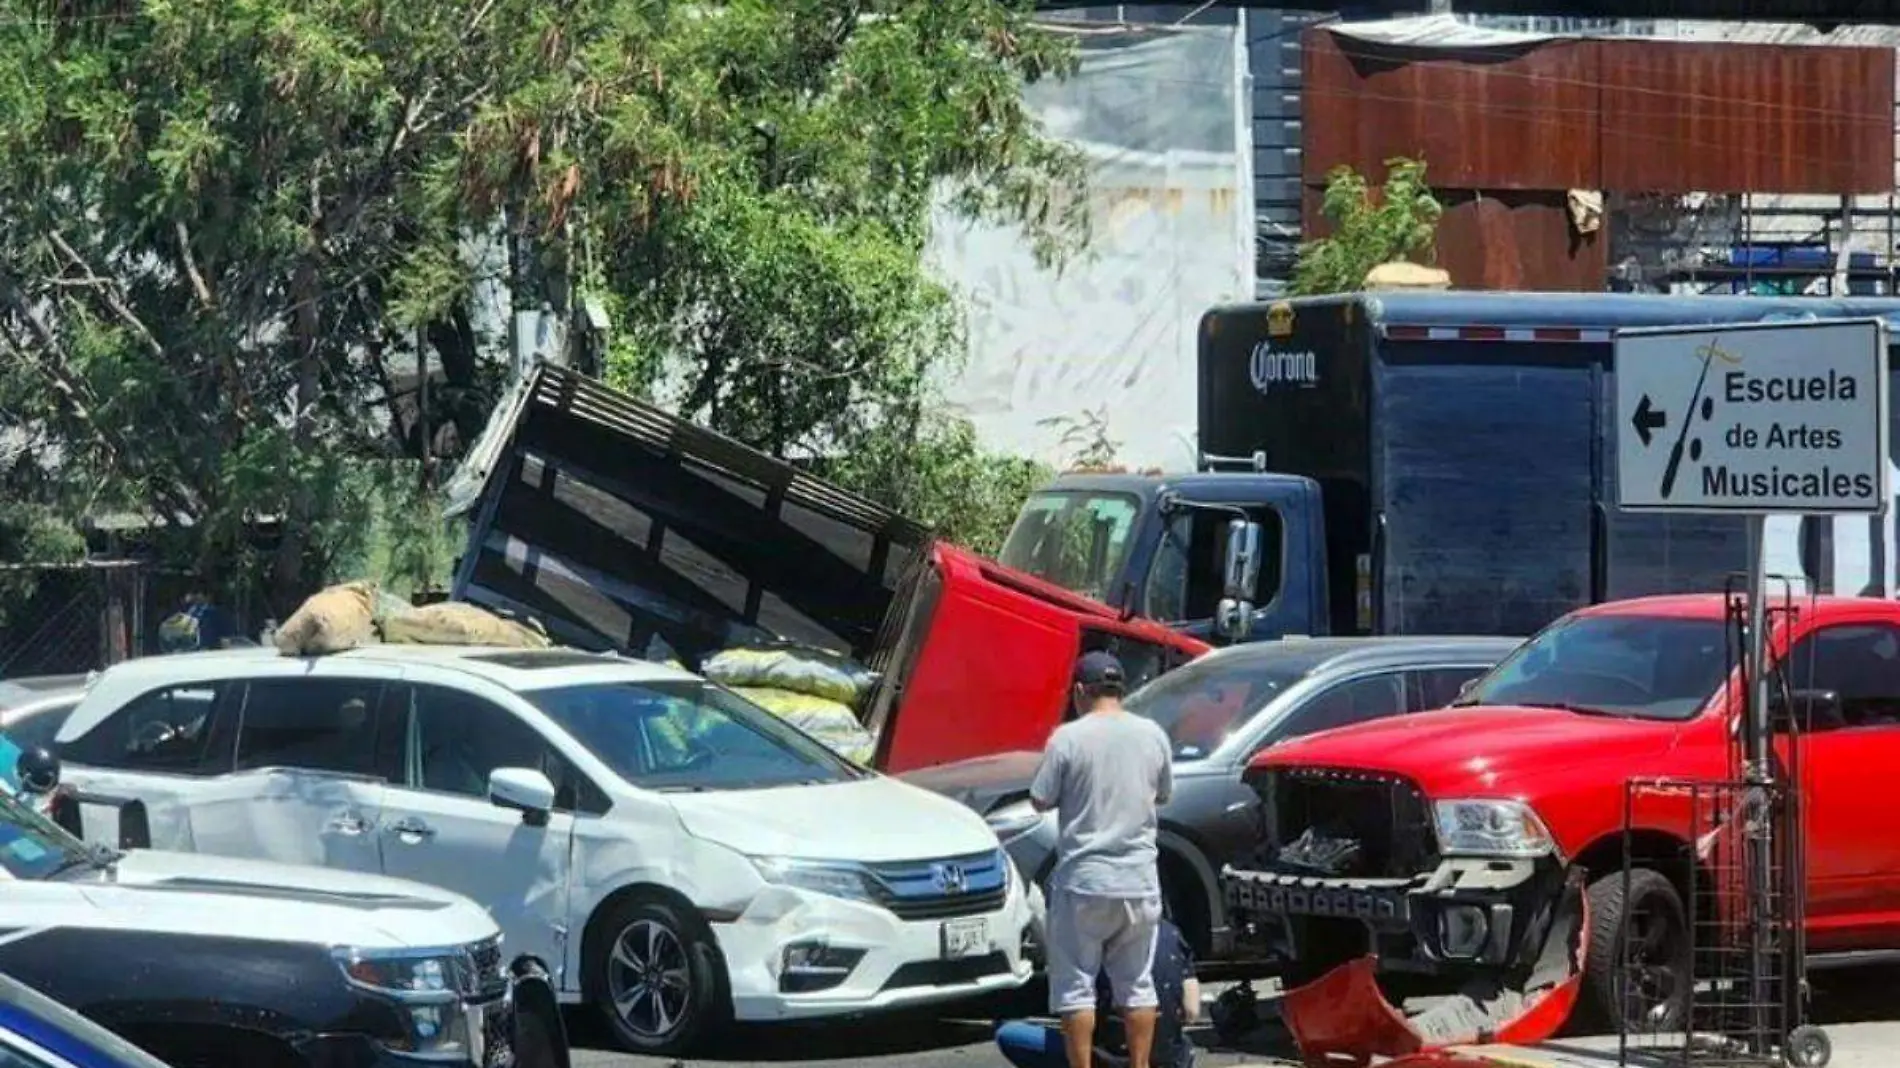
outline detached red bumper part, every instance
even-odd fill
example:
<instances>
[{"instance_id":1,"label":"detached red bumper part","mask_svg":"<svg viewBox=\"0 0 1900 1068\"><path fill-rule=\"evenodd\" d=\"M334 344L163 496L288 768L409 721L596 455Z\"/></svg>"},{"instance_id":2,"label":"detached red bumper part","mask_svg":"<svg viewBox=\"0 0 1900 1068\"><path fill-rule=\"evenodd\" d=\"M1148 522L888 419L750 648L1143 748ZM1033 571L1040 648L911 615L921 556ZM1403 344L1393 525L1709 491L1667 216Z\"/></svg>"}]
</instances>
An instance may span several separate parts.
<instances>
[{"instance_id":1,"label":"detached red bumper part","mask_svg":"<svg viewBox=\"0 0 1900 1068\"><path fill-rule=\"evenodd\" d=\"M1376 959L1368 955L1340 965L1318 980L1286 992L1280 1009L1307 1066L1365 1066L1375 1057L1425 1056L1402 1063L1449 1068L1469 1061L1441 1060L1431 1051L1476 1044L1532 1045L1555 1037L1575 1009L1583 979L1589 915L1580 879L1568 881L1544 944L1522 985L1512 987L1498 981L1473 981L1421 1013L1409 1016L1386 1000L1375 981Z\"/></svg>"}]
</instances>

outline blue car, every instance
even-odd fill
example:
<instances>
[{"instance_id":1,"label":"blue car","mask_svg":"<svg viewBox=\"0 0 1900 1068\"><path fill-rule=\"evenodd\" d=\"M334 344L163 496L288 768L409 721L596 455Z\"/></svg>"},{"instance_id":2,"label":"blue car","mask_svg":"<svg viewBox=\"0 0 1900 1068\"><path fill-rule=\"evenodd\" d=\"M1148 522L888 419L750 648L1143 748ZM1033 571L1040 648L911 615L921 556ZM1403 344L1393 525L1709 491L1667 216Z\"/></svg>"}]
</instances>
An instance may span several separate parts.
<instances>
[{"instance_id":1,"label":"blue car","mask_svg":"<svg viewBox=\"0 0 1900 1068\"><path fill-rule=\"evenodd\" d=\"M0 1068L167 1068L166 1064L82 1016L10 978L0 974Z\"/></svg>"}]
</instances>

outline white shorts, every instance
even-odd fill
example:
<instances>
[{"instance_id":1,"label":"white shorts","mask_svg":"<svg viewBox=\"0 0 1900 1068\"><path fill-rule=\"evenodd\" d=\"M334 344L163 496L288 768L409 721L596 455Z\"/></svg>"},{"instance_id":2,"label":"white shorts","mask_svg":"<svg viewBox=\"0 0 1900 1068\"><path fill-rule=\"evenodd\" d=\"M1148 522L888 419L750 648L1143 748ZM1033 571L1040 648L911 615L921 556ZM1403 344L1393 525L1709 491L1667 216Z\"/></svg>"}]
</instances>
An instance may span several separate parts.
<instances>
[{"instance_id":1,"label":"white shorts","mask_svg":"<svg viewBox=\"0 0 1900 1068\"><path fill-rule=\"evenodd\" d=\"M1152 973L1162 909L1159 897L1132 899L1101 897L1056 890L1051 893L1046 924L1050 1010L1057 1015L1093 1010L1097 1007L1097 976L1106 973L1117 1008L1152 1008L1159 1005Z\"/></svg>"}]
</instances>

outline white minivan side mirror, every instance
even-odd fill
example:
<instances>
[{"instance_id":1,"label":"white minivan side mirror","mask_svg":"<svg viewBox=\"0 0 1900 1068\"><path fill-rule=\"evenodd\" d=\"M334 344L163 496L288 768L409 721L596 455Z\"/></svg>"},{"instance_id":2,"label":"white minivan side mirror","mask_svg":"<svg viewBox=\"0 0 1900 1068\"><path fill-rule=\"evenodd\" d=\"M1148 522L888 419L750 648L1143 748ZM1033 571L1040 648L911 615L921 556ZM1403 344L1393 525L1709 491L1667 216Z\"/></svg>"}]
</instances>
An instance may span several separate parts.
<instances>
[{"instance_id":1,"label":"white minivan side mirror","mask_svg":"<svg viewBox=\"0 0 1900 1068\"><path fill-rule=\"evenodd\" d=\"M494 768L489 777L488 789L490 802L500 807L518 810L524 814L523 822L536 826L544 825L554 804L555 788L547 776L539 770L521 767Z\"/></svg>"}]
</instances>

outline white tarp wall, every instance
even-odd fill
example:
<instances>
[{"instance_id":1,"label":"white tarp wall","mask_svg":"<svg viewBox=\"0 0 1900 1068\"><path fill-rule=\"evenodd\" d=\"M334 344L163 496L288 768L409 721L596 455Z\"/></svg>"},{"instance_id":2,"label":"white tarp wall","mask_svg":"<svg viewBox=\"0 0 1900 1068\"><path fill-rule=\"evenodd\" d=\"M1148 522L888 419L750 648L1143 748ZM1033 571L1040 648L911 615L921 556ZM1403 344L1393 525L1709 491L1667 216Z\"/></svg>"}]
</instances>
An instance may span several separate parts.
<instances>
[{"instance_id":1,"label":"white tarp wall","mask_svg":"<svg viewBox=\"0 0 1900 1068\"><path fill-rule=\"evenodd\" d=\"M940 275L962 296L970 351L967 363L945 374L946 397L974 423L985 445L1061 464L1071 457L1058 421L1101 415L1120 464L1190 470L1196 459L1196 339L1199 317L1213 305L1251 298L1253 281L1253 199L1244 30L1233 27L1118 26L1077 31L1082 54L1081 70L1065 82L1029 87L1029 104L1050 133L1082 148L1090 162L1091 248L1058 273L1038 269L1024 239L1013 229L971 225L940 210L928 252Z\"/></svg>"}]
</instances>

